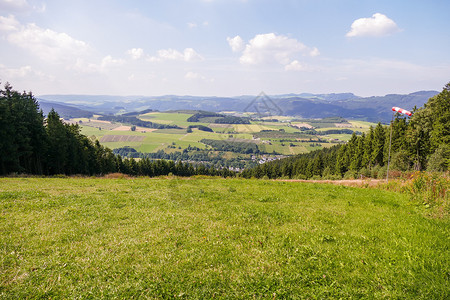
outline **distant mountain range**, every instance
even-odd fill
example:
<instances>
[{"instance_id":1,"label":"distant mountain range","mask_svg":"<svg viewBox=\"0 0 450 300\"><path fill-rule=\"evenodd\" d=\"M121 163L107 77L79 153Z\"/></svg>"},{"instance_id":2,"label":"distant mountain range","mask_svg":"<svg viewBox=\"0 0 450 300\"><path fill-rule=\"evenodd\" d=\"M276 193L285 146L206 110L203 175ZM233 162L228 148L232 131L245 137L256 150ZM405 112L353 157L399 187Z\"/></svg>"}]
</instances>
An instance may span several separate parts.
<instances>
[{"instance_id":1,"label":"distant mountain range","mask_svg":"<svg viewBox=\"0 0 450 300\"><path fill-rule=\"evenodd\" d=\"M420 91L406 95L394 94L371 97L360 97L351 93L315 94L306 93L298 94L288 94L267 96L263 94L256 96L247 95L234 97L214 97L180 96L171 95L154 97L136 96L50 95L44 95L37 97L41 107L46 114L53 107L62 117L90 117L94 114L100 114L105 115L125 113L149 109L162 111L173 110L200 110L216 112L224 111L253 112L264 114L295 116L301 118L320 118L337 116L352 119L364 120L372 122L388 122L391 118L391 106L398 106L411 111L415 106L420 107L439 92L435 91Z\"/></svg>"}]
</instances>

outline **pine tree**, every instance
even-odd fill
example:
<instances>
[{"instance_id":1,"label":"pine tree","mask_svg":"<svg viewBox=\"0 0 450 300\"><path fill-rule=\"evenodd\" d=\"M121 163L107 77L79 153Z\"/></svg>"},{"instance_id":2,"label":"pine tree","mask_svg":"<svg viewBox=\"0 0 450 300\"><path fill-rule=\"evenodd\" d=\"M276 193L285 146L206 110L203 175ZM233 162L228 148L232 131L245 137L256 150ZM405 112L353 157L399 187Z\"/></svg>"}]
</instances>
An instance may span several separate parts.
<instances>
[{"instance_id":1,"label":"pine tree","mask_svg":"<svg viewBox=\"0 0 450 300\"><path fill-rule=\"evenodd\" d=\"M384 149L386 141L386 132L385 128L380 124L382 123L378 123L373 132L372 148L371 161L376 165L378 165L383 166L384 164Z\"/></svg>"}]
</instances>

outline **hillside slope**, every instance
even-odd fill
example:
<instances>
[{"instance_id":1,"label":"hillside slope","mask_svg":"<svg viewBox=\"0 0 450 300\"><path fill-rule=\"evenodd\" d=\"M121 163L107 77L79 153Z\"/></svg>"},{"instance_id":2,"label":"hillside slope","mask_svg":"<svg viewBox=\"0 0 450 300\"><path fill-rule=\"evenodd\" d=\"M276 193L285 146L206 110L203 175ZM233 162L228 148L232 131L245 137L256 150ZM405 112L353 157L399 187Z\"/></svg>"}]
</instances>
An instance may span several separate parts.
<instances>
[{"instance_id":1,"label":"hillside slope","mask_svg":"<svg viewBox=\"0 0 450 300\"><path fill-rule=\"evenodd\" d=\"M224 97L211 97L177 96L172 95L156 97L130 96L101 96L79 95L45 95L38 97L44 101L56 101L100 114L114 114L119 112L128 112L149 109L163 111L176 109L181 110L203 110L215 112L226 111L249 112L260 112L260 108L268 105L275 107L274 111L281 114L306 118L320 118L337 116L374 122L388 122L391 117L390 110L392 106L399 106L411 110L415 106L420 107L431 97L439 93L435 91L421 91L405 95L394 94L374 97L358 97L351 93L333 94L296 94L276 95L263 99L252 96Z\"/></svg>"}]
</instances>

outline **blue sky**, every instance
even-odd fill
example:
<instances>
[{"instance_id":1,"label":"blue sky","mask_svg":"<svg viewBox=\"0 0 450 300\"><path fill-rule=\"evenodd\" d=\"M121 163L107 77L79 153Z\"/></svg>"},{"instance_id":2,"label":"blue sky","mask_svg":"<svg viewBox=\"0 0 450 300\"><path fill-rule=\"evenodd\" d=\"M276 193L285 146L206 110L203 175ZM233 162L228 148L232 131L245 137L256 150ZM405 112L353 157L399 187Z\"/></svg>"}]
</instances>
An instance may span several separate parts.
<instances>
[{"instance_id":1,"label":"blue sky","mask_svg":"<svg viewBox=\"0 0 450 300\"><path fill-rule=\"evenodd\" d=\"M16 90L30 90L35 94L51 94L178 95L204 95L229 96L246 94L255 95L263 91L268 94L312 92L317 93L350 92L363 96L409 93L421 90L440 90L450 79L450 17L450 1L382 0L178 0L167 1L107 0L0 0L0 81L10 82Z\"/></svg>"}]
</instances>

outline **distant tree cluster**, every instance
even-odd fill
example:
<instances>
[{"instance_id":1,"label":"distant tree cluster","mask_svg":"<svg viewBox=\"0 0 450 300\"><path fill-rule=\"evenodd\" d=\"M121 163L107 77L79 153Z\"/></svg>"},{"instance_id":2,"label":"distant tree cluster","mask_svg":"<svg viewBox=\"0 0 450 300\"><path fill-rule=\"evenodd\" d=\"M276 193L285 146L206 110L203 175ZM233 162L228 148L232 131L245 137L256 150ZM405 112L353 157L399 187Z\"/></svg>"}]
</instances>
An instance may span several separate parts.
<instances>
[{"instance_id":1,"label":"distant tree cluster","mask_svg":"<svg viewBox=\"0 0 450 300\"><path fill-rule=\"evenodd\" d=\"M145 110L144 110L136 112L130 112L121 114L121 116L138 116L144 114L150 113L151 112L155 112L155 110L151 109L147 109Z\"/></svg>"},{"instance_id":2,"label":"distant tree cluster","mask_svg":"<svg viewBox=\"0 0 450 300\"><path fill-rule=\"evenodd\" d=\"M189 127L188 125L187 132L190 133L192 132L192 128L196 128L202 131L209 132L214 132L213 129L210 128L206 126L202 125L190 125Z\"/></svg>"},{"instance_id":3,"label":"distant tree cluster","mask_svg":"<svg viewBox=\"0 0 450 300\"><path fill-rule=\"evenodd\" d=\"M258 147L255 143L249 142L226 141L225 140L203 139L199 142L212 146L214 150L219 151L224 151L238 153L249 154L253 154L260 153L260 151Z\"/></svg>"},{"instance_id":4,"label":"distant tree cluster","mask_svg":"<svg viewBox=\"0 0 450 300\"><path fill-rule=\"evenodd\" d=\"M178 125L162 124L154 123L149 121L145 121L141 120L134 116L130 116L122 115L120 116L102 116L97 119L102 120L123 123L127 123L132 125L137 126L148 128L163 129L179 129Z\"/></svg>"},{"instance_id":5,"label":"distant tree cluster","mask_svg":"<svg viewBox=\"0 0 450 300\"><path fill-rule=\"evenodd\" d=\"M113 153L119 155L123 158L147 158L152 160L159 159L189 162L195 165L200 163L208 167L208 168L212 166L217 169L228 168L235 168L242 169L255 166L256 162L249 157L245 156L244 157L226 158L224 152L213 153L209 150L201 149L197 147L188 146L188 148L178 151L167 153L163 150L158 150L157 152L149 153L142 153L133 148L129 147L118 148L113 150Z\"/></svg>"},{"instance_id":6,"label":"distant tree cluster","mask_svg":"<svg viewBox=\"0 0 450 300\"><path fill-rule=\"evenodd\" d=\"M215 113L213 112L199 111L187 119L188 122L200 122L201 117L202 118L211 117L223 117L223 115L221 114Z\"/></svg>"},{"instance_id":7,"label":"distant tree cluster","mask_svg":"<svg viewBox=\"0 0 450 300\"><path fill-rule=\"evenodd\" d=\"M371 127L369 133L358 136L354 133L348 143L317 151L263 164L251 169L245 170L241 175L245 177L260 177L277 178L281 177L298 178L308 178L317 177L334 178L366 176L377 177L385 176L389 155L391 127L378 124L375 128ZM450 163L450 83L445 86L441 93L429 99L428 103L419 109L414 109L414 113L410 120L397 115L392 124L392 136L390 162L390 169L401 171L415 170L448 171Z\"/></svg>"},{"instance_id":8,"label":"distant tree cluster","mask_svg":"<svg viewBox=\"0 0 450 300\"><path fill-rule=\"evenodd\" d=\"M220 124L250 124L250 120L247 118L232 116L224 116L224 117L216 119L215 122L215 123Z\"/></svg>"},{"instance_id":9,"label":"distant tree cluster","mask_svg":"<svg viewBox=\"0 0 450 300\"><path fill-rule=\"evenodd\" d=\"M213 118L213 123L222 124L250 124L250 120L247 118L238 117L234 116L227 116L222 114L211 112L201 111L196 113L187 119L188 122L199 122L204 118Z\"/></svg>"}]
</instances>

